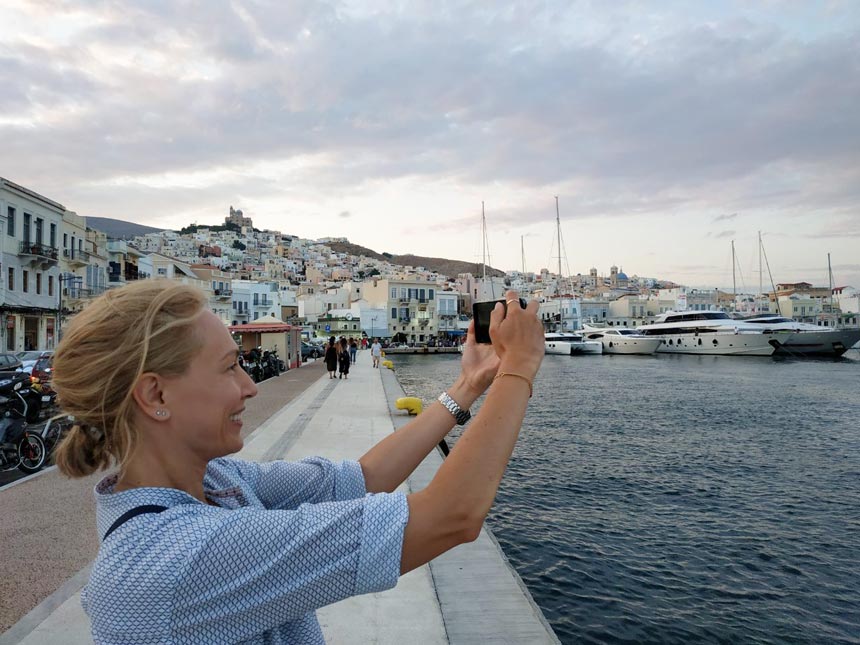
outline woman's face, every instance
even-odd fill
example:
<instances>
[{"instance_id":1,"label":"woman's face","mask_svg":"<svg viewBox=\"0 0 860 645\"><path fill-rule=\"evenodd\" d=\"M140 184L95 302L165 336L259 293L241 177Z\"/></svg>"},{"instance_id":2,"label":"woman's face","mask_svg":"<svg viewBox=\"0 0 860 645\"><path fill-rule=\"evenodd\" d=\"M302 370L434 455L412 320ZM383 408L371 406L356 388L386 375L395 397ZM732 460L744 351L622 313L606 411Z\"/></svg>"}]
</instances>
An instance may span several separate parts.
<instances>
[{"instance_id":1,"label":"woman's face","mask_svg":"<svg viewBox=\"0 0 860 645\"><path fill-rule=\"evenodd\" d=\"M257 395L257 388L251 378L238 364L238 348L222 321L209 310L200 315L197 331L205 342L184 375L166 378L164 391L165 406L170 412L170 424L178 437L182 438L187 448L207 460L237 452L243 447L241 435L242 423L241 417L247 399Z\"/></svg>"}]
</instances>

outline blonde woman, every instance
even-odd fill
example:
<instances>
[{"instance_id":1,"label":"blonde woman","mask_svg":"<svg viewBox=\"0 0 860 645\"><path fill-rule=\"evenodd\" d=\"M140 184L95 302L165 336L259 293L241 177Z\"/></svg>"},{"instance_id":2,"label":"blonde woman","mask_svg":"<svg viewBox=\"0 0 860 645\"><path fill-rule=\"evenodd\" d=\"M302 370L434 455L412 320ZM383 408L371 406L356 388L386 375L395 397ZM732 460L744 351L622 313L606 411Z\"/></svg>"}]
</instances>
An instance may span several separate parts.
<instances>
[{"instance_id":1,"label":"blonde woman","mask_svg":"<svg viewBox=\"0 0 860 645\"><path fill-rule=\"evenodd\" d=\"M145 281L105 293L72 321L54 357L54 382L65 411L78 422L58 449L57 463L68 476L84 476L103 468L118 468L95 487L98 527L102 541L83 599L96 643L217 643L240 642L323 643L314 610L344 598L394 587L399 576L455 546L476 539L516 441L542 354L543 336L534 301L525 309L496 307L492 320L493 346L467 343L459 378L436 403L402 429L388 436L356 461L334 463L318 457L296 462L251 463L227 457L241 449L242 412L258 388L237 364L238 348L220 320L208 310L205 295L194 288L166 281ZM426 490L408 495L394 491L453 426L492 382L484 404Z\"/></svg>"}]
</instances>

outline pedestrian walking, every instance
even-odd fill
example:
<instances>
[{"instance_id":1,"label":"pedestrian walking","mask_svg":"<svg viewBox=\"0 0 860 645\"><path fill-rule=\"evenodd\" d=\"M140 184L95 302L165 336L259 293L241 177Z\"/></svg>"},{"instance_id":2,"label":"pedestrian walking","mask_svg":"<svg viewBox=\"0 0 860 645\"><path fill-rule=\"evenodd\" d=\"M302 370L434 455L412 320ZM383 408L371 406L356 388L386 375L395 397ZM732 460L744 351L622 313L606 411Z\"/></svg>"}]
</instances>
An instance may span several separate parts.
<instances>
[{"instance_id":1,"label":"pedestrian walking","mask_svg":"<svg viewBox=\"0 0 860 645\"><path fill-rule=\"evenodd\" d=\"M374 368L378 368L380 360L382 348L378 338L375 338L372 346L371 347L371 355Z\"/></svg>"},{"instance_id":2,"label":"pedestrian walking","mask_svg":"<svg viewBox=\"0 0 860 645\"><path fill-rule=\"evenodd\" d=\"M335 378L335 373L338 368L338 348L334 336L329 337L329 343L326 348L324 358L330 379Z\"/></svg>"},{"instance_id":3,"label":"pedestrian walking","mask_svg":"<svg viewBox=\"0 0 860 645\"><path fill-rule=\"evenodd\" d=\"M352 365L356 362L358 347L357 341L353 338L350 338L349 345L349 352Z\"/></svg>"},{"instance_id":4,"label":"pedestrian walking","mask_svg":"<svg viewBox=\"0 0 860 645\"><path fill-rule=\"evenodd\" d=\"M348 377L350 366L350 358L349 347L346 338L342 338L339 345L338 361L339 369L339 378L347 379Z\"/></svg>"}]
</instances>

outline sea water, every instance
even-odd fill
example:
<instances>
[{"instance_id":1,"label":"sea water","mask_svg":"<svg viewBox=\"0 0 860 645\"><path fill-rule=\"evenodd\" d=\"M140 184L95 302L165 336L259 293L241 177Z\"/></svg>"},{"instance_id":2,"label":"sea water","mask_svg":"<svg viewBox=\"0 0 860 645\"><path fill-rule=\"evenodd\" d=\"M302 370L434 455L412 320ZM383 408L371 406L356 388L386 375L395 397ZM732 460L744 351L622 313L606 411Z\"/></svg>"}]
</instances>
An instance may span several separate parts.
<instances>
[{"instance_id":1,"label":"sea water","mask_svg":"<svg viewBox=\"0 0 860 645\"><path fill-rule=\"evenodd\" d=\"M544 357L517 447L487 522L563 643L860 643L860 358L854 349L841 360L803 360L675 355ZM406 394L421 397L428 406L444 384L453 382L459 370L459 356L402 356L391 356Z\"/></svg>"}]
</instances>

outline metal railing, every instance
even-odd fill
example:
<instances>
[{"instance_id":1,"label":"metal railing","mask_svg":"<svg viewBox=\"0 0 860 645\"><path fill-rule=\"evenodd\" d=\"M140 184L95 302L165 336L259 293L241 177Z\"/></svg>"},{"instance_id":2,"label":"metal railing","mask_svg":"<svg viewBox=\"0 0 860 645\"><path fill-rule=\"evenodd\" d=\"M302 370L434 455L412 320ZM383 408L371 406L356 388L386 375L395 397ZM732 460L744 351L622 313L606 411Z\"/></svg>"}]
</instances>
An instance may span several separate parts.
<instances>
[{"instance_id":1,"label":"metal railing","mask_svg":"<svg viewBox=\"0 0 860 645\"><path fill-rule=\"evenodd\" d=\"M55 260L58 260L58 250L57 248L42 244L33 242L20 242L19 249L19 254L39 256Z\"/></svg>"}]
</instances>

